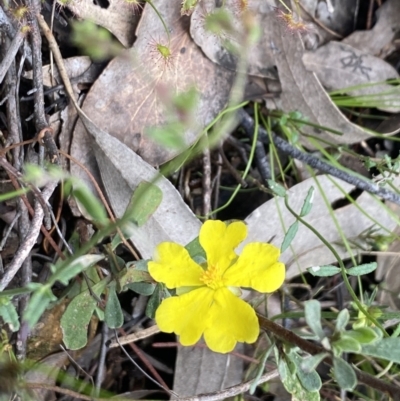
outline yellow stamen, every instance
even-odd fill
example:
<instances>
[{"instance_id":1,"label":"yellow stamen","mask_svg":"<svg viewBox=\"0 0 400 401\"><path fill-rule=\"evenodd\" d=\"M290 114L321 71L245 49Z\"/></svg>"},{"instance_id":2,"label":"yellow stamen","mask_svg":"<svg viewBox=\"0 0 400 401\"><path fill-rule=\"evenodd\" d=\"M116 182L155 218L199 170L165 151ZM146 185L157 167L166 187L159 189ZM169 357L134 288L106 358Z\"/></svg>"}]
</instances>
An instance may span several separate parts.
<instances>
[{"instance_id":1,"label":"yellow stamen","mask_svg":"<svg viewBox=\"0 0 400 401\"><path fill-rule=\"evenodd\" d=\"M215 266L208 266L207 270L204 272L200 278L200 282L201 281L209 287L213 289L217 289L224 286L222 278L220 273L217 267Z\"/></svg>"}]
</instances>

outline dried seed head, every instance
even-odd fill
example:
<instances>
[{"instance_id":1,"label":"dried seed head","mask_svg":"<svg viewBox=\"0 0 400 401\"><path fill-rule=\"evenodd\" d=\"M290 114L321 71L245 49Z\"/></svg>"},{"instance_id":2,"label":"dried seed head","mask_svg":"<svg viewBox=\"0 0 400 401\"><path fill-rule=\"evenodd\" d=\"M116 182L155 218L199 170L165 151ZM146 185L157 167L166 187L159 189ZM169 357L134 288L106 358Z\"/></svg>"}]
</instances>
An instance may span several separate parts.
<instances>
[{"instance_id":1,"label":"dried seed head","mask_svg":"<svg viewBox=\"0 0 400 401\"><path fill-rule=\"evenodd\" d=\"M26 18L27 15L30 11L28 7L29 6L21 5L11 10L11 12L14 18L19 22Z\"/></svg>"},{"instance_id":2,"label":"dried seed head","mask_svg":"<svg viewBox=\"0 0 400 401\"><path fill-rule=\"evenodd\" d=\"M295 17L293 13L294 12L285 12L282 10L276 8L277 17L284 22L285 25L288 31L293 34L297 32L302 33L308 32L310 30L308 26L302 21L300 17Z\"/></svg>"}]
</instances>

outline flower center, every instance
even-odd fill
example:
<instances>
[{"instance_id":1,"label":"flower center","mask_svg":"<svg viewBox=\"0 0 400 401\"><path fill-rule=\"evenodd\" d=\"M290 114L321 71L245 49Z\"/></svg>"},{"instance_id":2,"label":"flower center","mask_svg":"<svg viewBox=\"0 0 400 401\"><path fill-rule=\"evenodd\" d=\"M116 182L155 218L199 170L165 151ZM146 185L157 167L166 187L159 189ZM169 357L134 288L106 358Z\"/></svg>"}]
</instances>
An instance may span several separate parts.
<instances>
[{"instance_id":1,"label":"flower center","mask_svg":"<svg viewBox=\"0 0 400 401\"><path fill-rule=\"evenodd\" d=\"M201 275L200 279L204 284L213 289L217 289L224 286L222 278L218 268L215 266L208 266L206 271Z\"/></svg>"}]
</instances>

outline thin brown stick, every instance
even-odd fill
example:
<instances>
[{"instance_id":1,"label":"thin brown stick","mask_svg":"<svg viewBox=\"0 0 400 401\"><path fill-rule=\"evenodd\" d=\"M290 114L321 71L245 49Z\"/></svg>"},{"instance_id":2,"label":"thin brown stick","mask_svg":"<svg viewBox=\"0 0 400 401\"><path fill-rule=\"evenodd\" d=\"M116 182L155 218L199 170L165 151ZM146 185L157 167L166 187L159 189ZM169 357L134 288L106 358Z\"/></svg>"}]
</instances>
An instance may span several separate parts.
<instances>
[{"instance_id":1,"label":"thin brown stick","mask_svg":"<svg viewBox=\"0 0 400 401\"><path fill-rule=\"evenodd\" d=\"M372 26L372 21L373 11L375 0L370 0L369 3L367 18L366 26L366 30L370 30Z\"/></svg>"},{"instance_id":2,"label":"thin brown stick","mask_svg":"<svg viewBox=\"0 0 400 401\"><path fill-rule=\"evenodd\" d=\"M41 14L37 14L37 20L49 44L50 49L53 53L59 72L64 84L66 91L78 113L85 123L94 126L92 122L79 106L74 96L73 89L64 65L63 59L56 41L50 29ZM72 157L64 152L61 153L65 156L68 157L84 169L93 183L101 199L109 214L111 220L115 223L115 218L97 183L87 169L80 163L76 159L72 159ZM121 230L117 226L117 231L121 239L124 244L136 259L141 259L137 253L127 241L124 236Z\"/></svg>"},{"instance_id":3,"label":"thin brown stick","mask_svg":"<svg viewBox=\"0 0 400 401\"><path fill-rule=\"evenodd\" d=\"M65 256L58 245L56 243L51 236L51 235L47 229L46 229L43 224L41 227L41 231L44 236L49 243L60 258L64 260ZM20 195L21 198L27 208L28 211L31 218L34 214L34 210L29 202L27 197L25 196L27 195ZM14 175L10 174L8 170L7 171L8 175L13 185L16 190L21 189L21 187ZM1 158L0 161L1 163Z\"/></svg>"},{"instance_id":4,"label":"thin brown stick","mask_svg":"<svg viewBox=\"0 0 400 401\"><path fill-rule=\"evenodd\" d=\"M0 281L0 291L4 290L14 277L31 251L36 242L41 227L44 214L44 210L39 202L36 202L34 210L34 214L26 237L18 249L9 265L7 267L6 271ZM42 196L45 201L49 199L54 190L59 183L55 181L47 184L42 192Z\"/></svg>"},{"instance_id":5,"label":"thin brown stick","mask_svg":"<svg viewBox=\"0 0 400 401\"><path fill-rule=\"evenodd\" d=\"M19 29L12 41L3 58L1 61L0 66L0 82L1 84L9 68L14 60L17 53L26 35L26 32L24 32L20 29Z\"/></svg>"},{"instance_id":6,"label":"thin brown stick","mask_svg":"<svg viewBox=\"0 0 400 401\"><path fill-rule=\"evenodd\" d=\"M159 383L166 391L170 392L170 390L168 386L162 378L157 371L142 352L138 346L132 342L128 344L133 351L145 365ZM119 331L121 334L126 335L126 332L121 328L120 327Z\"/></svg>"}]
</instances>

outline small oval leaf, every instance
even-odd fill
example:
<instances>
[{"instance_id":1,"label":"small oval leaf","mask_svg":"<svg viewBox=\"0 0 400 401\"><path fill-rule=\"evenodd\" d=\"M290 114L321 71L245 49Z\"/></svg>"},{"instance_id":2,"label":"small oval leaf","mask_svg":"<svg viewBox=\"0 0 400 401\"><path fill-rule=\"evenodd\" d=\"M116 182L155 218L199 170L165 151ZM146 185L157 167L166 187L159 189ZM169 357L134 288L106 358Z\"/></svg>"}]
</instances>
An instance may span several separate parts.
<instances>
[{"instance_id":1,"label":"small oval leaf","mask_svg":"<svg viewBox=\"0 0 400 401\"><path fill-rule=\"evenodd\" d=\"M334 275L340 273L340 268L337 267L332 265L327 265L323 266L314 266L307 269L308 272L314 276L321 277L329 277Z\"/></svg>"},{"instance_id":2,"label":"small oval leaf","mask_svg":"<svg viewBox=\"0 0 400 401\"><path fill-rule=\"evenodd\" d=\"M333 372L336 380L341 389L346 390L351 390L355 387L357 383L357 379L354 371L351 365L341 358L334 357L333 364Z\"/></svg>"},{"instance_id":3,"label":"small oval leaf","mask_svg":"<svg viewBox=\"0 0 400 401\"><path fill-rule=\"evenodd\" d=\"M115 283L111 283L109 287L109 292L107 301L104 313L104 319L109 328L113 329L121 327L124 321L123 317L123 313L121 307L115 288Z\"/></svg>"},{"instance_id":4,"label":"small oval leaf","mask_svg":"<svg viewBox=\"0 0 400 401\"><path fill-rule=\"evenodd\" d=\"M311 186L304 201L302 208L300 212L300 217L303 217L307 215L311 210L313 203L314 194L314 190L315 190L313 186Z\"/></svg>"},{"instance_id":5,"label":"small oval leaf","mask_svg":"<svg viewBox=\"0 0 400 401\"><path fill-rule=\"evenodd\" d=\"M377 262L373 262L356 266L355 266L346 270L346 274L353 276L359 276L368 274L376 270L377 266Z\"/></svg>"},{"instance_id":6,"label":"small oval leaf","mask_svg":"<svg viewBox=\"0 0 400 401\"><path fill-rule=\"evenodd\" d=\"M317 335L320 340L324 339L326 337L321 324L321 307L320 303L316 300L309 300L304 303L305 309L305 318L308 325L313 332L313 333Z\"/></svg>"},{"instance_id":7,"label":"small oval leaf","mask_svg":"<svg viewBox=\"0 0 400 401\"><path fill-rule=\"evenodd\" d=\"M297 233L299 227L299 223L297 219L289 228L287 232L286 233L281 246L281 253L283 253L290 245L294 238Z\"/></svg>"}]
</instances>

